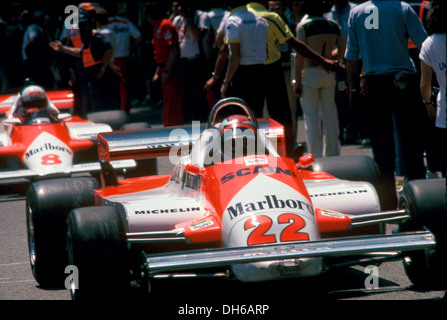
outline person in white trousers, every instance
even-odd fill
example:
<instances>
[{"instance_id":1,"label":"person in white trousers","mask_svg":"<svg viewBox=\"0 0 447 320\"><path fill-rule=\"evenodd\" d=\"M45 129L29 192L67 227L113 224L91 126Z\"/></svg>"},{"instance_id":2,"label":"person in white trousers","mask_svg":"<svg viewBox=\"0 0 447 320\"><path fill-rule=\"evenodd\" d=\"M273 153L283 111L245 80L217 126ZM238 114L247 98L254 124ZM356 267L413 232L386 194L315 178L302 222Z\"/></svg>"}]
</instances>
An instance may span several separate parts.
<instances>
[{"instance_id":1,"label":"person in white trousers","mask_svg":"<svg viewBox=\"0 0 447 320\"><path fill-rule=\"evenodd\" d=\"M340 155L340 150L338 116L334 97L336 84L335 73L329 73L312 61L296 54L295 61L295 93L300 99L305 125L306 140L308 152L313 154L314 158ZM323 17L324 9L320 1L305 1L309 16L297 25L297 38L305 43L316 52L327 58L338 57L340 61L345 51L345 42L338 23Z\"/></svg>"}]
</instances>

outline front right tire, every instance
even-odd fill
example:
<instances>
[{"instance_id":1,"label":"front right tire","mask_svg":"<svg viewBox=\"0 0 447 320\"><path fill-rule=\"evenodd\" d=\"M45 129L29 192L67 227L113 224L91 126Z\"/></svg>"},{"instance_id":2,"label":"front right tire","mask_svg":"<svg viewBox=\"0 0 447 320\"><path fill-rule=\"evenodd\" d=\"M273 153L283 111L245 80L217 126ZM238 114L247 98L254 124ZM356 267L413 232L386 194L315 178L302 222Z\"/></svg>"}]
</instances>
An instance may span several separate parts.
<instances>
[{"instance_id":1,"label":"front right tire","mask_svg":"<svg viewBox=\"0 0 447 320\"><path fill-rule=\"evenodd\" d=\"M404 260L404 267L407 275L410 280L417 289L432 290L443 290L447 289L447 276L446 272L447 262L447 220L446 197L446 179L431 179L429 180L414 180L405 185L399 197L399 209L405 209L410 213L411 219L399 226L399 231L414 231L427 229L434 234L436 242L435 248L430 250L408 252Z\"/></svg>"},{"instance_id":2,"label":"front right tire","mask_svg":"<svg viewBox=\"0 0 447 320\"><path fill-rule=\"evenodd\" d=\"M75 266L79 272L78 277L79 283L71 285L71 292L73 300L118 300L128 297L130 285L130 270L124 221L115 207L106 206L86 207L73 210L67 218L67 232L66 245L69 265Z\"/></svg>"},{"instance_id":3,"label":"front right tire","mask_svg":"<svg viewBox=\"0 0 447 320\"><path fill-rule=\"evenodd\" d=\"M65 271L67 264L65 251L66 219L69 213L72 209L84 206L90 206L94 204L94 190L98 188L98 183L96 179L89 177L80 177L78 178L66 178L46 180L35 182L29 187L26 197L26 212L28 247L31 267L35 280L43 287L62 287L64 283Z\"/></svg>"}]
</instances>

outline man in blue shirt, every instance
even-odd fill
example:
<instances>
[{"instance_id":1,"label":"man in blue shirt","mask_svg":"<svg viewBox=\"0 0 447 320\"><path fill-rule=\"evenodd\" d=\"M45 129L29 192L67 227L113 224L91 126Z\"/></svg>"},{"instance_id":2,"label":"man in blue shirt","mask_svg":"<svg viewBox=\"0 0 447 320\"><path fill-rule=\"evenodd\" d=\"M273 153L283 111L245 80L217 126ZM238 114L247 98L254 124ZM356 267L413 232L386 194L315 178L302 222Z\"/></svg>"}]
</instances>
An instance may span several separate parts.
<instances>
[{"instance_id":1,"label":"man in blue shirt","mask_svg":"<svg viewBox=\"0 0 447 320\"><path fill-rule=\"evenodd\" d=\"M409 55L408 48L409 37L419 49L427 36L426 32L416 13L407 3L399 1L372 0L359 5L352 9L348 20L348 34L347 49L345 54L351 98L354 108L360 91L360 71L359 60L362 59L365 81L365 102L371 127L370 129L374 158L379 167L386 185L388 197L382 210L396 209L397 201L395 189L395 149L393 125L393 117L401 140L408 180L425 178L425 168L423 160L423 146L422 118L423 107L418 91L419 86L414 64Z\"/></svg>"}]
</instances>

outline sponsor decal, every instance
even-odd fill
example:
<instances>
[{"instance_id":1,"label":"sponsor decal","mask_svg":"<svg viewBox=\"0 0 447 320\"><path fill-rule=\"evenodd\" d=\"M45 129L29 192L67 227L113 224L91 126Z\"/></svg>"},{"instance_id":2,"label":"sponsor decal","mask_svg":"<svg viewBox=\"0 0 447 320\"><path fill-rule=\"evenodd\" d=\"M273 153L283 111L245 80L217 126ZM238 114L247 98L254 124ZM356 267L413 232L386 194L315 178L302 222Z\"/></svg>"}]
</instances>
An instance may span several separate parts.
<instances>
[{"instance_id":1,"label":"sponsor decal","mask_svg":"<svg viewBox=\"0 0 447 320\"><path fill-rule=\"evenodd\" d=\"M161 209L141 210L135 210L134 212L136 215L153 214L174 213L196 212L201 210L201 208L199 207L189 207L185 208L167 208Z\"/></svg>"},{"instance_id":2,"label":"sponsor decal","mask_svg":"<svg viewBox=\"0 0 447 320\"><path fill-rule=\"evenodd\" d=\"M268 167L258 165L260 166L249 167L251 168L247 167L241 169L234 172L231 172L225 175L221 178L221 183L223 184L235 178L235 177L239 177L248 175L261 173L268 174L284 174L290 176L296 177L296 174L287 169L285 169L278 167L268 166Z\"/></svg>"},{"instance_id":3,"label":"sponsor decal","mask_svg":"<svg viewBox=\"0 0 447 320\"><path fill-rule=\"evenodd\" d=\"M355 189L346 191L328 192L311 194L310 195L311 198L324 197L334 196L347 195L355 195L363 193L367 193L370 192L366 189L362 189L354 190Z\"/></svg>"},{"instance_id":4,"label":"sponsor decal","mask_svg":"<svg viewBox=\"0 0 447 320\"><path fill-rule=\"evenodd\" d=\"M278 199L276 195L265 195L264 200L255 202L248 202L244 203L240 202L226 208L227 212L231 220L237 217L246 213L254 212L272 209L283 209L308 210L311 214L313 211L311 205L305 201L293 199Z\"/></svg>"},{"instance_id":5,"label":"sponsor decal","mask_svg":"<svg viewBox=\"0 0 447 320\"><path fill-rule=\"evenodd\" d=\"M189 227L191 231L195 231L212 225L214 224L213 220L209 218L206 219L201 221L200 221L189 226Z\"/></svg>"},{"instance_id":6,"label":"sponsor decal","mask_svg":"<svg viewBox=\"0 0 447 320\"><path fill-rule=\"evenodd\" d=\"M345 217L345 216L339 213L337 213L335 212L322 209L320 209L322 215L325 216L337 218L344 219Z\"/></svg>"},{"instance_id":7,"label":"sponsor decal","mask_svg":"<svg viewBox=\"0 0 447 320\"><path fill-rule=\"evenodd\" d=\"M25 159L29 159L32 156L44 151L59 151L72 155L72 153L70 149L66 147L52 144L48 142L43 145L39 147L35 147L33 148L28 150L25 155Z\"/></svg>"},{"instance_id":8,"label":"sponsor decal","mask_svg":"<svg viewBox=\"0 0 447 320\"><path fill-rule=\"evenodd\" d=\"M244 162L246 166L260 165L264 165L268 164L268 158L265 156L259 155L255 155L253 156L248 156L244 158Z\"/></svg>"}]
</instances>

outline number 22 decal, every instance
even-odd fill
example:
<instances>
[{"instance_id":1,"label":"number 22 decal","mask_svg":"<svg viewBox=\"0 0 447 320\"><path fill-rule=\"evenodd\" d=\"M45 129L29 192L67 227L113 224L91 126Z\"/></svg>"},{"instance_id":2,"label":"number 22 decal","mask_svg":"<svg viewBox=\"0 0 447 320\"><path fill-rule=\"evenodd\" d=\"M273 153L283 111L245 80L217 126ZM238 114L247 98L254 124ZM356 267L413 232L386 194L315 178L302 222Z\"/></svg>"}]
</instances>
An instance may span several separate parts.
<instances>
[{"instance_id":1,"label":"number 22 decal","mask_svg":"<svg viewBox=\"0 0 447 320\"><path fill-rule=\"evenodd\" d=\"M267 216L262 215L256 217L257 224L254 224L252 219L247 220L244 225L245 230L254 229L250 234L247 240L249 246L253 245L275 243L276 241L276 235L268 235L266 234L273 224L273 220ZM302 232L297 232L307 226L303 218L297 215L289 213L278 215L277 223L282 224L290 224L283 229L280 235L280 241L283 242L309 240L309 234Z\"/></svg>"}]
</instances>

